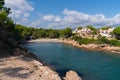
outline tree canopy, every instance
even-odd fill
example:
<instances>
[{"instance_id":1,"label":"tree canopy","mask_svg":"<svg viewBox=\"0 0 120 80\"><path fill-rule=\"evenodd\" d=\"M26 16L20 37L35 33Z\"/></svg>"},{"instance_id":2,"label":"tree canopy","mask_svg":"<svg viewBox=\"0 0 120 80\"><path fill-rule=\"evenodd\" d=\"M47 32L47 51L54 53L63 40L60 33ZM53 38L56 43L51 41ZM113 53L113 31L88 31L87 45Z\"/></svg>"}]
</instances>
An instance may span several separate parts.
<instances>
[{"instance_id":1,"label":"tree canopy","mask_svg":"<svg viewBox=\"0 0 120 80\"><path fill-rule=\"evenodd\" d=\"M107 29L111 28L111 26L107 26L105 27L100 28L103 30L109 30Z\"/></svg>"},{"instance_id":2,"label":"tree canopy","mask_svg":"<svg viewBox=\"0 0 120 80\"><path fill-rule=\"evenodd\" d=\"M113 34L115 34L115 37L118 39L120 39L120 26L118 27L117 27L113 30Z\"/></svg>"},{"instance_id":3,"label":"tree canopy","mask_svg":"<svg viewBox=\"0 0 120 80\"><path fill-rule=\"evenodd\" d=\"M5 3L4 0L0 0L0 10L2 10L4 6Z\"/></svg>"},{"instance_id":4,"label":"tree canopy","mask_svg":"<svg viewBox=\"0 0 120 80\"><path fill-rule=\"evenodd\" d=\"M120 27L116 27L113 31L114 34L119 35L120 35Z\"/></svg>"},{"instance_id":5,"label":"tree canopy","mask_svg":"<svg viewBox=\"0 0 120 80\"><path fill-rule=\"evenodd\" d=\"M80 26L76 29L81 30L83 28Z\"/></svg>"},{"instance_id":6,"label":"tree canopy","mask_svg":"<svg viewBox=\"0 0 120 80\"><path fill-rule=\"evenodd\" d=\"M0 0L0 42L12 44L13 43L14 45L17 41L17 40L16 36L20 36L18 35L16 35L15 30L15 25L12 19L7 16L10 14L10 8L5 7L4 4L5 6L4 0Z\"/></svg>"},{"instance_id":7,"label":"tree canopy","mask_svg":"<svg viewBox=\"0 0 120 80\"><path fill-rule=\"evenodd\" d=\"M72 31L71 28L68 27L62 30L61 31L60 35L62 36L60 37L66 38L70 37L72 35Z\"/></svg>"},{"instance_id":8,"label":"tree canopy","mask_svg":"<svg viewBox=\"0 0 120 80\"><path fill-rule=\"evenodd\" d=\"M87 28L91 30L92 31L94 31L91 33L96 34L97 34L97 29L92 26L87 26Z\"/></svg>"}]
</instances>

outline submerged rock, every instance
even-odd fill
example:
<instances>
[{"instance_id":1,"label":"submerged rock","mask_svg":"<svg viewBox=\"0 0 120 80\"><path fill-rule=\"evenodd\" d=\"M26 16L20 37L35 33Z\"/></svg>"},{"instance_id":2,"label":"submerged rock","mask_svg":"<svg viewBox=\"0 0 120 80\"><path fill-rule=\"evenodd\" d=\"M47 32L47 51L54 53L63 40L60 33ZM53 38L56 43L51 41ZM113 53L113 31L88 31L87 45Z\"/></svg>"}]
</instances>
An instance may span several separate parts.
<instances>
[{"instance_id":1,"label":"submerged rock","mask_svg":"<svg viewBox=\"0 0 120 80\"><path fill-rule=\"evenodd\" d=\"M79 78L79 75L75 72L71 70L66 73L66 77L64 77L64 80L82 80L80 76Z\"/></svg>"}]
</instances>

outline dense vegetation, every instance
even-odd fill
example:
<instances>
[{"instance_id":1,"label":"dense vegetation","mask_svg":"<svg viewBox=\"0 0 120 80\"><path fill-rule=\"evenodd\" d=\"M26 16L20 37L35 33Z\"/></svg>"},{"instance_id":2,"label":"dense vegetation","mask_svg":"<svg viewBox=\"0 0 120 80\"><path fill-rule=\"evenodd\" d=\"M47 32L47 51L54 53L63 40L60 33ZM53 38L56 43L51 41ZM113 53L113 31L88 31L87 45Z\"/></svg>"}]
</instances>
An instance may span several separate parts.
<instances>
[{"instance_id":1,"label":"dense vegetation","mask_svg":"<svg viewBox=\"0 0 120 80\"><path fill-rule=\"evenodd\" d=\"M38 29L34 28L30 28L20 25L16 25L15 29L16 29L21 37L20 38L20 39L25 40L29 40L30 38L34 39L41 38L62 38L60 37L65 38L69 38L72 34L72 30L70 28L66 28L62 30L50 29L44 29L42 28Z\"/></svg>"},{"instance_id":2,"label":"dense vegetation","mask_svg":"<svg viewBox=\"0 0 120 80\"><path fill-rule=\"evenodd\" d=\"M116 27L113 31L113 33L114 33L116 38L119 39L120 39L120 27Z\"/></svg>"},{"instance_id":3,"label":"dense vegetation","mask_svg":"<svg viewBox=\"0 0 120 80\"><path fill-rule=\"evenodd\" d=\"M120 41L114 39L112 40L108 40L107 38L103 37L97 39L85 38L79 37L74 35L74 36L71 37L71 39L76 41L80 44L92 44L90 43L95 44L108 44L112 46L120 46Z\"/></svg>"},{"instance_id":4,"label":"dense vegetation","mask_svg":"<svg viewBox=\"0 0 120 80\"><path fill-rule=\"evenodd\" d=\"M28 53L26 49L23 48L18 44L22 42L21 35L21 33L20 35L18 31L20 31L16 29L16 25L15 25L13 20L7 16L11 13L11 12L10 8L5 7L4 4L5 6L4 0L0 0L0 57L8 56L13 55L23 55L28 56L32 57L31 56L33 57L33 55Z\"/></svg>"},{"instance_id":5,"label":"dense vegetation","mask_svg":"<svg viewBox=\"0 0 120 80\"><path fill-rule=\"evenodd\" d=\"M10 8L8 8L4 7L4 0L0 0L0 42L3 43L11 45L15 44L13 45L15 45L17 41L17 36L20 36L16 34L18 33L16 33L17 31L15 29L15 25L13 21L11 20L12 19L7 16L10 14Z\"/></svg>"},{"instance_id":6,"label":"dense vegetation","mask_svg":"<svg viewBox=\"0 0 120 80\"><path fill-rule=\"evenodd\" d=\"M106 26L108 27L103 27L102 30L107 30L112 27L110 26Z\"/></svg>"},{"instance_id":7,"label":"dense vegetation","mask_svg":"<svg viewBox=\"0 0 120 80\"><path fill-rule=\"evenodd\" d=\"M4 0L0 0L0 52L5 54L6 53L8 52L10 55L13 51L13 49L16 49L14 48L18 46L18 38L16 38L20 35L17 35L16 31L17 32L15 29L15 25L13 21L11 20L12 19L7 16L12 12L10 12L10 8L4 7L4 4L5 6Z\"/></svg>"}]
</instances>

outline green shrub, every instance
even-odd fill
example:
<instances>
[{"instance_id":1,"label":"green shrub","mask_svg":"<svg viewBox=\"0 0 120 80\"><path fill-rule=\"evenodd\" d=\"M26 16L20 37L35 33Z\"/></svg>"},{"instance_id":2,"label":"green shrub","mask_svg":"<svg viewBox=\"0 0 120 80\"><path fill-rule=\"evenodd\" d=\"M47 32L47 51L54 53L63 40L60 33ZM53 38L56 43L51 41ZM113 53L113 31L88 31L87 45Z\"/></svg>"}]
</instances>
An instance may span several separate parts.
<instances>
[{"instance_id":1,"label":"green shrub","mask_svg":"<svg viewBox=\"0 0 120 80\"><path fill-rule=\"evenodd\" d=\"M71 39L76 41L80 38L82 38L75 35L74 34L71 38Z\"/></svg>"},{"instance_id":2,"label":"green shrub","mask_svg":"<svg viewBox=\"0 0 120 80\"><path fill-rule=\"evenodd\" d=\"M110 44L110 39L109 41L106 37L102 37L102 38L97 39L96 43L99 44Z\"/></svg>"},{"instance_id":3,"label":"green shrub","mask_svg":"<svg viewBox=\"0 0 120 80\"><path fill-rule=\"evenodd\" d=\"M120 41L116 40L110 40L110 45L116 46L120 46Z\"/></svg>"},{"instance_id":4,"label":"green shrub","mask_svg":"<svg viewBox=\"0 0 120 80\"><path fill-rule=\"evenodd\" d=\"M78 43L81 44L90 44L95 42L95 40L94 39L84 38L80 38L82 39L78 39Z\"/></svg>"},{"instance_id":5,"label":"green shrub","mask_svg":"<svg viewBox=\"0 0 120 80\"><path fill-rule=\"evenodd\" d=\"M120 41L118 40L108 40L106 37L102 37L96 40L94 39L84 38L73 35L71 38L71 39L76 41L80 44L92 44L90 43L97 44L107 44L115 46L120 46Z\"/></svg>"}]
</instances>

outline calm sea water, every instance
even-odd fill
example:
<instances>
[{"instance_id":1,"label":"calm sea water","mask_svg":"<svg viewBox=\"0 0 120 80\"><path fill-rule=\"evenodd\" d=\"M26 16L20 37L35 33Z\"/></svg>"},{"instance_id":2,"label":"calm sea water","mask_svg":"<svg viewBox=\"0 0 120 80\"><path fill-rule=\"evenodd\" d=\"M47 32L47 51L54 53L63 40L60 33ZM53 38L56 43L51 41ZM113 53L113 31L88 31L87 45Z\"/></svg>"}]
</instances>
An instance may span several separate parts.
<instances>
[{"instance_id":1,"label":"calm sea water","mask_svg":"<svg viewBox=\"0 0 120 80\"><path fill-rule=\"evenodd\" d=\"M42 42L39 42L35 43L31 43L24 45L39 58L44 61L48 63L55 68L55 70L61 75L59 76L64 76L62 75L66 73L65 72L69 70L73 70L77 72L84 80L120 80L120 55L115 54L111 54L103 52L93 51L89 51L77 48L70 45L59 43Z\"/></svg>"}]
</instances>

